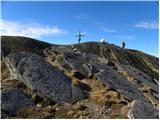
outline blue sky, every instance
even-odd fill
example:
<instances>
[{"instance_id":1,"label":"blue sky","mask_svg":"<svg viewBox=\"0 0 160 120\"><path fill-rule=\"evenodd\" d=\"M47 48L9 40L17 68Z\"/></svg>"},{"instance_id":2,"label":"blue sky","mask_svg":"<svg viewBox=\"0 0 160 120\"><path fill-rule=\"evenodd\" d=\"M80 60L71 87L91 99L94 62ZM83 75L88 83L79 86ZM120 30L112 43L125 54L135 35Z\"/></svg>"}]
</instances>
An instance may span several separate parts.
<instances>
[{"instance_id":1,"label":"blue sky","mask_svg":"<svg viewBox=\"0 0 160 120\"><path fill-rule=\"evenodd\" d=\"M51 1L45 2L35 2L31 1L21 2L11 2L3 1L1 5L2 7L2 15L1 19L2 27L2 34L7 35L16 35L27 36L35 38L52 43L59 44L72 44L77 42L75 35L80 29L86 36L82 38L82 42L93 41L98 41L102 38L105 38L107 42L112 44L119 45L122 41L126 41L126 47L130 49L137 49L142 51L153 55L158 56L158 2L138 2L134 1L130 2L107 2L103 1L99 2L55 2Z\"/></svg>"}]
</instances>

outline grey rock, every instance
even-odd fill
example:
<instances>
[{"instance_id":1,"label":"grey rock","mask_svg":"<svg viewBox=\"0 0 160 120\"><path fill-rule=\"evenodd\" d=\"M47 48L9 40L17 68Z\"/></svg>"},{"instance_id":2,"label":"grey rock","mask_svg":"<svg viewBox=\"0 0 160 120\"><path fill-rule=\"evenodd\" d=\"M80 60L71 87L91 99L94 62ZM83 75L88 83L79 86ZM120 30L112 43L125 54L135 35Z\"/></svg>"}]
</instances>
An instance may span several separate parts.
<instances>
[{"instance_id":1,"label":"grey rock","mask_svg":"<svg viewBox=\"0 0 160 120\"><path fill-rule=\"evenodd\" d=\"M64 46L60 46L56 48L53 48L49 51L60 53L64 52L67 53L74 53L74 50L70 48L68 48Z\"/></svg>"},{"instance_id":2,"label":"grey rock","mask_svg":"<svg viewBox=\"0 0 160 120\"><path fill-rule=\"evenodd\" d=\"M100 71L98 70L101 69L101 66L103 69L106 64L107 66L108 61L107 59L99 57L98 55L93 54L79 53L77 57L77 59L75 62L74 57L71 59L69 59L73 66L74 66L79 70L83 72L85 72L83 73L88 75L91 74L95 75L94 74Z\"/></svg>"},{"instance_id":3,"label":"grey rock","mask_svg":"<svg viewBox=\"0 0 160 120\"><path fill-rule=\"evenodd\" d=\"M95 66L91 64L85 64L87 63L83 64L83 66L85 69L88 77L90 77L94 75L96 73L100 71L98 70L97 70Z\"/></svg>"},{"instance_id":4,"label":"grey rock","mask_svg":"<svg viewBox=\"0 0 160 120\"><path fill-rule=\"evenodd\" d=\"M140 91L125 78L120 74L116 71L115 67L118 69L117 64L113 63L114 65L110 66L108 66L108 64L110 65L108 59L100 57L97 55L89 53L75 53L75 52L68 48L67 50L65 48L65 50L61 48L57 49L51 50L55 52L57 50L56 54L57 53L60 51L62 52L66 60L63 60L63 62L67 61L66 65L68 62L70 67L71 66L72 69L75 69L80 73L85 76L89 76L93 75L94 76L99 80L100 80L105 84L108 86L108 85L112 88L118 91L122 94L127 96L132 100L137 99L144 100L144 97ZM64 64L58 60L60 66L63 66ZM63 68L65 69L64 66ZM115 70L113 70L114 68Z\"/></svg>"},{"instance_id":5,"label":"grey rock","mask_svg":"<svg viewBox=\"0 0 160 120\"><path fill-rule=\"evenodd\" d=\"M87 76L86 70L85 69L83 65L84 63L85 62L83 57L81 53L71 53L67 52L69 53L65 52L64 55L64 56L73 69L77 69L80 73L86 76Z\"/></svg>"},{"instance_id":6,"label":"grey rock","mask_svg":"<svg viewBox=\"0 0 160 120\"><path fill-rule=\"evenodd\" d=\"M25 52L19 52L21 53L11 54L6 57L6 62L13 76L17 77L17 79L21 80L25 85L33 91L36 91L39 96L43 98L46 98L52 101L59 102L57 103L71 102L72 100L72 90L71 81L65 74L61 72L56 68L46 62L43 58L36 54Z\"/></svg>"},{"instance_id":7,"label":"grey rock","mask_svg":"<svg viewBox=\"0 0 160 120\"><path fill-rule=\"evenodd\" d=\"M73 101L76 101L81 100L87 97L87 95L84 96L85 93L81 90L81 88L77 86L73 86L72 89L72 97Z\"/></svg>"},{"instance_id":8,"label":"grey rock","mask_svg":"<svg viewBox=\"0 0 160 120\"><path fill-rule=\"evenodd\" d=\"M140 91L125 78L117 72L106 66L105 66L106 68L105 69L101 69L100 72L95 74L95 77L99 80L100 80L105 84L111 88L114 89L122 94L126 96L132 100L138 99L141 100L145 100L143 96Z\"/></svg>"},{"instance_id":9,"label":"grey rock","mask_svg":"<svg viewBox=\"0 0 160 120\"><path fill-rule=\"evenodd\" d=\"M143 72L137 69L130 66L125 65L122 65L118 66L119 71L125 71L135 79L139 81L139 85L142 83L147 85L157 93L159 93L159 88L158 90L159 86L154 82L154 78L153 80L150 76Z\"/></svg>"},{"instance_id":10,"label":"grey rock","mask_svg":"<svg viewBox=\"0 0 160 120\"><path fill-rule=\"evenodd\" d=\"M25 107L30 106L35 106L35 105L32 100L27 97L22 93L16 89L4 89L6 90L2 90L1 95L1 99L2 97L1 101L2 105L1 103L2 110L8 114L9 114L9 116L15 115L17 111ZM6 115L4 117L4 115L3 113L4 118Z\"/></svg>"},{"instance_id":11,"label":"grey rock","mask_svg":"<svg viewBox=\"0 0 160 120\"><path fill-rule=\"evenodd\" d=\"M92 76L92 75L99 80L100 80L105 84L108 86L109 86L122 94L126 96L132 100L138 99L139 100L144 100L145 102L145 99L142 93L138 88L137 86L133 84L129 81L123 76L119 73L117 72L122 71L128 71L135 79L139 79L140 82L145 83L151 87L152 87L155 92L156 90L155 96L156 96L158 88L156 84L154 84L151 78L151 77L135 68L126 66L124 65L122 68L121 64L115 63L117 62L108 61L108 59L106 58L99 57L98 55L91 53L83 53L79 52L79 53L73 51L72 49L68 48L58 48L58 49L51 50L55 52L55 53L59 53L57 52L63 53L65 60L60 60L56 61L64 70L65 68L66 64L72 69L75 69L80 73L85 76ZM140 73L144 76L140 76L139 74ZM136 69L137 73L134 72ZM69 67L66 67L68 69Z\"/></svg>"},{"instance_id":12,"label":"grey rock","mask_svg":"<svg viewBox=\"0 0 160 120\"><path fill-rule=\"evenodd\" d=\"M137 100L134 100L132 104L132 106L128 113L128 117L131 119L157 119L159 118L159 114L158 110L148 103Z\"/></svg>"},{"instance_id":13,"label":"grey rock","mask_svg":"<svg viewBox=\"0 0 160 120\"><path fill-rule=\"evenodd\" d=\"M59 67L65 71L71 71L73 69L77 69L78 71L79 72L85 76L89 76L93 75L98 72L99 72L94 65L98 64L96 63L103 64L108 62L108 60L104 58L100 58L99 56L92 54L87 54L79 52L74 52L72 49L68 48L61 47L57 48L53 48L47 51L53 54L51 55L59 54L63 54L64 58L63 60L55 60L55 64L59 66Z\"/></svg>"},{"instance_id":14,"label":"grey rock","mask_svg":"<svg viewBox=\"0 0 160 120\"><path fill-rule=\"evenodd\" d=\"M8 119L10 117L7 115L8 114L3 111L1 111L1 119Z\"/></svg>"}]
</instances>

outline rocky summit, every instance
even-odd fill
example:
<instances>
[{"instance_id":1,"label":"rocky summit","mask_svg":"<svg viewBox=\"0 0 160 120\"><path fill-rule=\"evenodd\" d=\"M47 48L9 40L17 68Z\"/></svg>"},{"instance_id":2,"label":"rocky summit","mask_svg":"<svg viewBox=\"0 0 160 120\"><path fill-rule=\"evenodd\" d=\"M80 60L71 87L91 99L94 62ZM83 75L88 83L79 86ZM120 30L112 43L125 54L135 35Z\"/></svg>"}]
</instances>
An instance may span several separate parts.
<instances>
[{"instance_id":1,"label":"rocky summit","mask_svg":"<svg viewBox=\"0 0 160 120\"><path fill-rule=\"evenodd\" d=\"M14 36L2 36L1 39L2 43L1 56L1 98L1 118L9 118L18 119L16 118L45 119L49 118L58 119L120 119L159 119L159 114L159 58L150 55L137 50L125 49L109 43L91 42L69 45L58 45L46 43L41 41L25 37Z\"/></svg>"}]
</instances>

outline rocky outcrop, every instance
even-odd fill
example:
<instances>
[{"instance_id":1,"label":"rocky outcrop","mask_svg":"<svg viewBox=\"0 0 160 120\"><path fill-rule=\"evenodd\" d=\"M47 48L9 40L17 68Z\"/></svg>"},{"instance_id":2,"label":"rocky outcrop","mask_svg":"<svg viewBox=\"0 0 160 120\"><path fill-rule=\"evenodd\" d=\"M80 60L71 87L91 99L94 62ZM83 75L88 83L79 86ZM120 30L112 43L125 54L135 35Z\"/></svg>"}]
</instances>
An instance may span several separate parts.
<instances>
[{"instance_id":1,"label":"rocky outcrop","mask_svg":"<svg viewBox=\"0 0 160 120\"><path fill-rule=\"evenodd\" d=\"M5 89L7 90L2 90L1 93L1 104L2 102L1 107L3 112L3 116L1 117L5 116L5 112L6 113L11 116L14 116L17 112L18 111L23 108L26 107L31 106L35 106L35 105L32 101L32 100L27 97L22 93L16 89Z\"/></svg>"},{"instance_id":2,"label":"rocky outcrop","mask_svg":"<svg viewBox=\"0 0 160 120\"><path fill-rule=\"evenodd\" d=\"M57 48L54 47L48 50L49 55L50 54L47 59L49 62L49 63L54 65L57 66L64 71L71 72L71 70L75 69L76 70L83 75L87 77L88 76L93 75L99 71L100 70L96 69L99 63L103 65L107 63L108 61L107 59L99 57L98 55L92 54L87 54L79 52L75 52L70 48L61 47ZM54 55L54 60L53 58Z\"/></svg>"},{"instance_id":3,"label":"rocky outcrop","mask_svg":"<svg viewBox=\"0 0 160 120\"><path fill-rule=\"evenodd\" d=\"M150 102L156 107L158 107L159 97L159 87L158 80L153 78L147 74L137 69L132 67L133 66L119 65L117 66L118 68L118 72L122 74L124 77L128 79L128 81L141 91L141 93L145 96L146 100Z\"/></svg>"},{"instance_id":4,"label":"rocky outcrop","mask_svg":"<svg viewBox=\"0 0 160 120\"><path fill-rule=\"evenodd\" d=\"M122 49L119 47L115 45L107 43L103 44L98 42L86 42L88 43L84 43L75 45L75 46L77 49L79 51L83 53L90 53L95 54L102 57L108 58L109 61L118 63L119 64L128 65L138 69L143 72L149 75L154 77L154 78L158 79L159 75L159 67L158 69L159 61L158 63L159 59L157 57L153 56L150 55L137 50L126 49Z\"/></svg>"},{"instance_id":5,"label":"rocky outcrop","mask_svg":"<svg viewBox=\"0 0 160 120\"><path fill-rule=\"evenodd\" d=\"M1 64L2 74L1 86L3 101L2 118L70 118L78 119L77 118L108 119L123 119L130 118L134 119L139 118L158 118L159 98L159 83L158 58L141 52L136 50L122 49L120 47L106 43L91 42L74 45L54 45L48 44L28 38L22 37L3 37L2 46L2 60ZM15 104L15 100L19 102L19 104ZM23 107L22 102L26 102L25 103ZM9 96L13 97L9 100ZM7 39L5 42L4 38Z\"/></svg>"},{"instance_id":6,"label":"rocky outcrop","mask_svg":"<svg viewBox=\"0 0 160 120\"><path fill-rule=\"evenodd\" d=\"M132 106L128 113L128 117L131 119L157 119L159 118L159 114L158 110L153 107L149 104L138 100L139 101L135 100L134 100L132 104Z\"/></svg>"},{"instance_id":7,"label":"rocky outcrop","mask_svg":"<svg viewBox=\"0 0 160 120\"><path fill-rule=\"evenodd\" d=\"M55 54L64 54L61 56L62 58L60 63L58 57L55 61L52 61L52 64L56 65L60 66L65 72L67 69L67 67L64 67L62 63L64 63L71 67L71 69L75 69L79 72L87 77L88 76L93 76L97 79L102 81L103 83L111 88L116 90L122 94L125 95L131 99L131 100L138 99L144 100L144 98L140 91L125 78L120 74L113 70L108 66L108 60L104 58L97 56L99 55L80 53L75 53L72 49L60 47L57 49L54 48L50 49L50 53Z\"/></svg>"},{"instance_id":8,"label":"rocky outcrop","mask_svg":"<svg viewBox=\"0 0 160 120\"><path fill-rule=\"evenodd\" d=\"M59 102L57 103L71 102L73 101L72 97L74 97L75 100L76 98L72 95L72 91L73 93L75 89L72 89L71 80L61 72L57 69L49 64L45 62L45 60L39 56L35 54L24 52L20 52L22 53L11 54L6 57L6 63L8 67L10 70L11 76L22 81L25 85L33 91L37 93L40 97L47 99L49 99L52 101ZM76 88L76 95L77 97L80 92L82 95L82 91L79 89L77 90ZM81 94L81 99L83 98Z\"/></svg>"},{"instance_id":9,"label":"rocky outcrop","mask_svg":"<svg viewBox=\"0 0 160 120\"><path fill-rule=\"evenodd\" d=\"M107 85L111 88L116 90L122 94L126 96L131 100L140 99L140 100L144 100L144 98L140 91L134 86L126 79L119 74L115 72L115 71L108 68L109 69L103 69L98 73L95 75L97 79L102 81L103 83Z\"/></svg>"},{"instance_id":10,"label":"rocky outcrop","mask_svg":"<svg viewBox=\"0 0 160 120\"><path fill-rule=\"evenodd\" d=\"M119 69L120 72L125 72L129 75L131 75L129 76L133 78L138 81L136 82L139 82L139 85L143 84L141 83L148 85L149 86L158 93L158 80L157 79L153 79L152 77L141 71L137 69L130 66L122 65L120 65L118 69Z\"/></svg>"},{"instance_id":11,"label":"rocky outcrop","mask_svg":"<svg viewBox=\"0 0 160 120\"><path fill-rule=\"evenodd\" d=\"M70 71L73 69L77 70L78 72L87 77L90 76L100 81L111 89L112 89L127 97L130 100L139 100L145 103L150 102L153 104L152 108L154 108L154 104L158 105L158 102L159 101L155 100L155 96L157 100L158 89L158 85L155 78L154 80L152 76L151 76L138 69L133 67L126 64L124 64L124 65L120 63L115 61L111 61L107 58L98 56L98 55L91 53L83 53L79 51L74 52L71 48L69 48L59 47L58 49L53 47L49 50L50 54L50 55L55 56L55 59L51 61L49 59L51 58L46 58L49 60L50 64L57 65L61 70L66 71ZM147 89L149 88L151 94L146 93L145 88L147 85ZM61 59L57 58L58 55L60 55ZM68 69L68 65L69 67L71 69Z\"/></svg>"}]
</instances>

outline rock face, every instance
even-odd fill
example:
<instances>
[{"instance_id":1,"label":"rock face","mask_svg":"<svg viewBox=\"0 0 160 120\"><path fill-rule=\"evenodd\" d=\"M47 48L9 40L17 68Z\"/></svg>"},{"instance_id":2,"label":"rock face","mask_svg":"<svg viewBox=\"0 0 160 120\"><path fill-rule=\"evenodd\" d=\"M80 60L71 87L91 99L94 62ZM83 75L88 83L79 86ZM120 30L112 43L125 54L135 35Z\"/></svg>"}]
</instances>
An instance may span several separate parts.
<instances>
[{"instance_id":1,"label":"rock face","mask_svg":"<svg viewBox=\"0 0 160 120\"><path fill-rule=\"evenodd\" d=\"M97 79L102 80L103 83L110 86L110 88L117 90L117 91L131 99L131 100L138 99L144 100L144 98L140 91L135 87L126 79L119 74L112 70L108 68L109 69L102 70L94 76L98 77L97 78Z\"/></svg>"},{"instance_id":2,"label":"rock face","mask_svg":"<svg viewBox=\"0 0 160 120\"><path fill-rule=\"evenodd\" d=\"M159 114L158 110L154 108L149 104L138 100L138 102L136 99L134 102L133 100L132 107L129 111L128 113L128 117L131 119L157 119L159 118Z\"/></svg>"},{"instance_id":3,"label":"rock face","mask_svg":"<svg viewBox=\"0 0 160 120\"><path fill-rule=\"evenodd\" d=\"M149 86L151 87L149 88L151 88L158 93L159 92L158 89L159 85L158 87L158 80L154 79L150 76L143 72L137 69L130 66L127 66L121 65L121 67L119 67L119 71L123 71L127 72L130 76L131 77L137 80L138 84L137 82L137 85L142 85L144 83Z\"/></svg>"},{"instance_id":4,"label":"rock face","mask_svg":"<svg viewBox=\"0 0 160 120\"><path fill-rule=\"evenodd\" d=\"M10 118L14 116L14 118L70 118L75 119L80 118L97 119L101 118L110 119L123 119L130 118L134 119L139 118L158 118L159 100L159 81L158 58L141 52L136 50L124 49L114 45L106 43L91 42L74 45L53 45L28 38L22 37L3 37L2 46L2 57L1 65L2 73L1 87L2 93L2 118ZM15 101L21 101L17 105ZM10 95L12 99L8 99Z\"/></svg>"},{"instance_id":5,"label":"rock face","mask_svg":"<svg viewBox=\"0 0 160 120\"><path fill-rule=\"evenodd\" d=\"M16 89L5 89L7 90L2 90L1 94L2 102L1 106L2 110L3 111L7 113L11 116L15 115L17 111L25 107L32 106L36 105L32 102L32 100L28 98L22 93Z\"/></svg>"},{"instance_id":6,"label":"rock face","mask_svg":"<svg viewBox=\"0 0 160 120\"><path fill-rule=\"evenodd\" d=\"M49 99L52 101L59 102L57 103L71 102L72 100L72 91L71 80L61 72L57 69L44 61L41 57L35 54L24 52L20 52L22 53L10 54L10 55L6 57L6 62L10 69L11 75L13 78L21 80L25 85L33 91L35 91L40 97ZM76 93L81 92L80 88L78 91L76 89Z\"/></svg>"},{"instance_id":7,"label":"rock face","mask_svg":"<svg viewBox=\"0 0 160 120\"><path fill-rule=\"evenodd\" d=\"M105 59L93 54L87 54L83 53L85 54L78 52L74 52L72 49L63 47L55 48L54 47L50 49L49 48L48 53L52 56L55 56L55 59L50 61L51 60L49 60L52 64L56 65L60 68L65 71L69 71L69 73L72 69L76 69L79 72L85 76L93 75L98 72L100 71L97 69L95 68L97 68L99 64L104 65L108 62L107 59ZM50 56L47 58L50 59L52 59L52 57L50 58Z\"/></svg>"},{"instance_id":8,"label":"rock face","mask_svg":"<svg viewBox=\"0 0 160 120\"><path fill-rule=\"evenodd\" d=\"M119 64L128 65L138 69L139 70L143 72L148 74L148 75L152 76L157 79L158 79L159 75L159 67L158 69L159 61L158 63L159 59L158 58L147 54L137 50L126 49L122 49L119 47L115 45L106 43L104 44L103 44L96 42L89 42L87 43L77 44L76 47L80 52L85 53L90 53L103 57L107 58L109 61L118 63Z\"/></svg>"},{"instance_id":9,"label":"rock face","mask_svg":"<svg viewBox=\"0 0 160 120\"><path fill-rule=\"evenodd\" d=\"M114 70L111 69L108 65L108 60L104 58L102 58L97 55L92 54L74 53L74 51L73 50L68 48L64 49L65 48L61 47L57 49L53 49L49 50L52 51L52 54L57 53L62 54L63 52L63 58L60 63L58 58L58 61L56 58L55 62L61 67L62 65L64 71L67 70L68 67L64 67L62 63L64 63L68 66L71 66L71 69L75 69L79 71L82 74L86 76L90 76L93 75L98 80L100 80L105 84L111 88L116 90L122 94L123 94L130 98L131 100L138 99L144 100L144 98L140 91L135 87L125 78Z\"/></svg>"}]
</instances>

